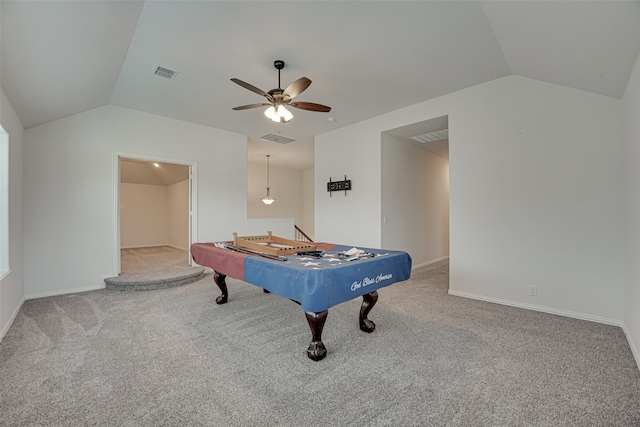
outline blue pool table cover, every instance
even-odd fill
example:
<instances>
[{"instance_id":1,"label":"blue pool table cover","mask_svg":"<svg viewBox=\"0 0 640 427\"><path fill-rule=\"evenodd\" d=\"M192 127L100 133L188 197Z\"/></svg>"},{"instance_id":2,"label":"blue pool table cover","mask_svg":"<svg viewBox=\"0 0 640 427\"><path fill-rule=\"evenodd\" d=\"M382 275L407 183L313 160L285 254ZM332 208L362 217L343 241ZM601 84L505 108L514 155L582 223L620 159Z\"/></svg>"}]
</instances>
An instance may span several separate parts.
<instances>
[{"instance_id":1,"label":"blue pool table cover","mask_svg":"<svg viewBox=\"0 0 640 427\"><path fill-rule=\"evenodd\" d=\"M337 254L348 250L353 247L323 243L313 243L320 249L326 248L322 258L296 255L288 255L286 261L273 260L259 256L252 256L217 247L210 243L194 243L191 248L192 255L196 263L210 267L218 272L263 288L274 294L299 302L305 311L320 312L338 304L369 293L391 284L409 279L412 265L411 258L407 252L357 247L374 255L373 257L349 261L339 259Z\"/></svg>"}]
</instances>

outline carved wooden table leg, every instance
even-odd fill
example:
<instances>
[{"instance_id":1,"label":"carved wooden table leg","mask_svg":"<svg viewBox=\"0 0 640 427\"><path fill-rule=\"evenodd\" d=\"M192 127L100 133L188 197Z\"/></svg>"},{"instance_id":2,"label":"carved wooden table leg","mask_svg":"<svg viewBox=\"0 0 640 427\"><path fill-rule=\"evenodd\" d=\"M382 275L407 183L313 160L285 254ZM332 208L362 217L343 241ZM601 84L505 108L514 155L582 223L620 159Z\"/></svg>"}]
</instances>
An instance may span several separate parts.
<instances>
[{"instance_id":1,"label":"carved wooden table leg","mask_svg":"<svg viewBox=\"0 0 640 427\"><path fill-rule=\"evenodd\" d=\"M360 329L365 332L370 333L375 330L375 323L367 318L368 314L376 303L378 298L377 290L368 294L363 295L363 300L360 312L359 319Z\"/></svg>"},{"instance_id":2,"label":"carved wooden table leg","mask_svg":"<svg viewBox=\"0 0 640 427\"><path fill-rule=\"evenodd\" d=\"M315 361L319 361L326 357L326 349L321 339L323 329L328 313L328 309L318 313L314 312L304 311L311 330L312 336L312 340L307 350L308 357Z\"/></svg>"},{"instance_id":3,"label":"carved wooden table leg","mask_svg":"<svg viewBox=\"0 0 640 427\"><path fill-rule=\"evenodd\" d=\"M228 298L228 291L225 279L227 275L214 271L214 280L217 285L222 293L221 295L216 298L216 304L223 304L227 302Z\"/></svg>"}]
</instances>

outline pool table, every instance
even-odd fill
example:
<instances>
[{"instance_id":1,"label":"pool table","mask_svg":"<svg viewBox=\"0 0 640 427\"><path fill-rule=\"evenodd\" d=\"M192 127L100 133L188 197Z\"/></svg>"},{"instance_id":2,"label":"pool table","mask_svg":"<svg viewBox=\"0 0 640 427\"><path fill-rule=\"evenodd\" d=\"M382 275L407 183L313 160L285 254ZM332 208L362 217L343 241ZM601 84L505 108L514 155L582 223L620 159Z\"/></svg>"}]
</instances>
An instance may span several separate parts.
<instances>
[{"instance_id":1,"label":"pool table","mask_svg":"<svg viewBox=\"0 0 640 427\"><path fill-rule=\"evenodd\" d=\"M191 247L191 254L197 264L214 269L214 280L222 293L216 300L217 305L228 302L229 294L225 280L227 276L261 287L265 291L287 298L299 304L304 311L312 334L312 339L307 351L308 357L316 362L325 358L327 351L322 341L322 332L330 307L358 297L363 298L359 316L360 329L365 332L373 332L376 326L367 316L377 301L378 297L377 289L409 279L412 260L406 252L365 248L361 248L369 257L346 261L341 254L353 247L326 243L312 243L324 253L320 258L304 255L287 255L286 260L272 259L231 250L222 246L234 242L220 242L216 243L194 243Z\"/></svg>"}]
</instances>

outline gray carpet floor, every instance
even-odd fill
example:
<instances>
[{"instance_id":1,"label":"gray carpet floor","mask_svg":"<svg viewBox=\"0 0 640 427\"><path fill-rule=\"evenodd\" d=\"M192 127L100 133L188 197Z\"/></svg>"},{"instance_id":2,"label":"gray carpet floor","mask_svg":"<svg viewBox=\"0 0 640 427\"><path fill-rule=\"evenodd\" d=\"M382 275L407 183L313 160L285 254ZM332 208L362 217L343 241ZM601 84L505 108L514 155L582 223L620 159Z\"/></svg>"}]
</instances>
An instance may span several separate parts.
<instances>
[{"instance_id":1,"label":"gray carpet floor","mask_svg":"<svg viewBox=\"0 0 640 427\"><path fill-rule=\"evenodd\" d=\"M192 283L202 278L205 270L203 267L189 266L189 252L169 246L154 246L152 247L130 248L121 249L121 272L118 276L105 279L106 288L110 290L125 291L142 291L162 289L179 286Z\"/></svg>"},{"instance_id":2,"label":"gray carpet floor","mask_svg":"<svg viewBox=\"0 0 640 427\"><path fill-rule=\"evenodd\" d=\"M0 346L0 426L290 426L313 425L346 426L640 426L640 373L621 328L447 295L448 267L446 262L414 271L410 280L382 289L378 303L368 317L378 325L372 334L363 333L356 326L360 301L351 301L330 309L322 340L328 349L327 359L316 363L305 357L311 334L300 306L240 281L229 279L230 301L224 306L214 304L219 292L209 273L200 281L180 287L146 292L93 291L26 301Z\"/></svg>"},{"instance_id":3,"label":"gray carpet floor","mask_svg":"<svg viewBox=\"0 0 640 427\"><path fill-rule=\"evenodd\" d=\"M188 251L169 246L153 246L151 247L129 248L121 248L121 270L123 274L146 273L151 269L177 267L189 267L189 253Z\"/></svg>"}]
</instances>

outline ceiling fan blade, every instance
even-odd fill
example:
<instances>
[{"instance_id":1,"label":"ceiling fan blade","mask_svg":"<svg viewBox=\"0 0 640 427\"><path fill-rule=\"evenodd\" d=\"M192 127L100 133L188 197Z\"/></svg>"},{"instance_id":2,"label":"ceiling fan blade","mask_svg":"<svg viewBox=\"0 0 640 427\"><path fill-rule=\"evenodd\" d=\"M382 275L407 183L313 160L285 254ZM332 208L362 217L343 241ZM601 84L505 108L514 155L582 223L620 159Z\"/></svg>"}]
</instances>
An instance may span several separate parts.
<instances>
[{"instance_id":1,"label":"ceiling fan blade","mask_svg":"<svg viewBox=\"0 0 640 427\"><path fill-rule=\"evenodd\" d=\"M250 84L236 78L232 78L231 81L251 91L267 98L270 102L274 102L274 98L266 92Z\"/></svg>"},{"instance_id":2,"label":"ceiling fan blade","mask_svg":"<svg viewBox=\"0 0 640 427\"><path fill-rule=\"evenodd\" d=\"M311 80L305 77L301 77L301 78L297 80L292 83L284 90L283 95L286 98L288 95L288 99L293 99L305 90L312 82Z\"/></svg>"},{"instance_id":3,"label":"ceiling fan blade","mask_svg":"<svg viewBox=\"0 0 640 427\"><path fill-rule=\"evenodd\" d=\"M307 102L294 102L287 105L300 109L318 112L327 112L331 111L331 107L319 104Z\"/></svg>"},{"instance_id":4,"label":"ceiling fan blade","mask_svg":"<svg viewBox=\"0 0 640 427\"><path fill-rule=\"evenodd\" d=\"M240 106L232 108L234 110L243 110L247 109L256 108L264 106L268 106L272 104L266 103L255 103L257 104L252 104Z\"/></svg>"}]
</instances>

